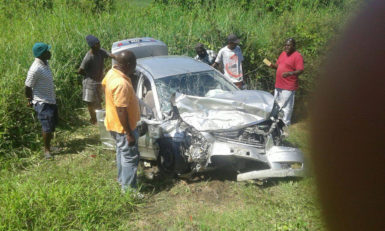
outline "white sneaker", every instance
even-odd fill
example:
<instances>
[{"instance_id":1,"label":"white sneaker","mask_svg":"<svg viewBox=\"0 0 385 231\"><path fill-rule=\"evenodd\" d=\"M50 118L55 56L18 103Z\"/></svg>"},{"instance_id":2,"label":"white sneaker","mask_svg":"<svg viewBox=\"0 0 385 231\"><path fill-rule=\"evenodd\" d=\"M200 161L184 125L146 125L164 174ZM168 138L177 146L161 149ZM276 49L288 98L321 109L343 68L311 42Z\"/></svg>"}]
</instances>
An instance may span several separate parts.
<instances>
[{"instance_id":1,"label":"white sneaker","mask_svg":"<svg viewBox=\"0 0 385 231\"><path fill-rule=\"evenodd\" d=\"M133 194L133 198L139 200L145 199L144 198L145 196L141 193L140 192L136 192L134 193Z\"/></svg>"}]
</instances>

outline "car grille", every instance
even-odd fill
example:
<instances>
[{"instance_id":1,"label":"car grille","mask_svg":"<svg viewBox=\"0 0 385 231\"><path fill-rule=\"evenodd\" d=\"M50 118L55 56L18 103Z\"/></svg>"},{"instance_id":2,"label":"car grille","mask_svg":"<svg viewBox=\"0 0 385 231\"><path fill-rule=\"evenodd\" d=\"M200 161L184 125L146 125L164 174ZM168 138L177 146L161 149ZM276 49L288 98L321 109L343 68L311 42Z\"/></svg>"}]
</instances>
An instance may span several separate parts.
<instances>
[{"instance_id":1,"label":"car grille","mask_svg":"<svg viewBox=\"0 0 385 231\"><path fill-rule=\"evenodd\" d=\"M242 134L242 131L232 131L230 132L214 132L213 135L218 141L226 142L239 143L249 145L257 148L264 149L265 145L263 144L265 143L260 141L264 139L262 139L258 135L254 135L254 137L249 137L251 136L246 137L239 134Z\"/></svg>"}]
</instances>

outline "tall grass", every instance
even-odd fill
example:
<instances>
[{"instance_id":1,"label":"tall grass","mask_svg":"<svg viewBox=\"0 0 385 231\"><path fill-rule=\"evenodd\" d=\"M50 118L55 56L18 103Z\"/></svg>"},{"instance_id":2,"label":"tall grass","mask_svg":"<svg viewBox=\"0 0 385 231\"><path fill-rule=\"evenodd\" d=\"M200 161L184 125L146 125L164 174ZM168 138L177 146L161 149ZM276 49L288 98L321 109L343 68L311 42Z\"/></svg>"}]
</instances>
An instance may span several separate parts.
<instances>
[{"instance_id":1,"label":"tall grass","mask_svg":"<svg viewBox=\"0 0 385 231\"><path fill-rule=\"evenodd\" d=\"M115 180L116 176L115 167L113 163L113 153L108 152L106 155L98 154L96 158L80 157L67 161L41 162L40 165L26 170L21 174L15 174L9 171L2 171L0 177L0 230L117 230L137 207L140 203L132 198L129 194L122 195L120 187Z\"/></svg>"},{"instance_id":2,"label":"tall grass","mask_svg":"<svg viewBox=\"0 0 385 231\"><path fill-rule=\"evenodd\" d=\"M281 51L284 40L289 37L296 37L299 50L305 57L305 73L301 78L301 87L297 96L298 105L303 102L307 93L312 87L319 65L329 41L334 39L356 0L341 0L334 4L330 1L293 0L289 2L268 0L260 1L244 0L239 2L223 0L200 1L196 0L174 1L156 1L150 4L136 4L135 1L91 0L74 1L70 0L40 0L18 1L0 0L0 49L3 53L0 69L1 74L0 85L0 157L28 157L32 151L37 149L39 142L39 125L36 121L32 109L27 108L23 93L24 83L28 69L33 61L31 49L34 43L40 41L52 45L52 59L50 63L53 72L62 127L77 118L74 109L82 106L81 95L81 78L74 73L88 48L84 38L88 34L93 34L101 40L102 47L109 49L114 41L132 37L150 36L164 41L169 47L169 54L194 55L194 44L201 42L211 49L218 50L224 45L225 37L230 33L237 33L242 39L241 46L245 57L244 68L246 73L253 71L247 79L250 88L272 91L274 82L274 72L263 65L260 61L266 57L274 61Z\"/></svg>"}]
</instances>

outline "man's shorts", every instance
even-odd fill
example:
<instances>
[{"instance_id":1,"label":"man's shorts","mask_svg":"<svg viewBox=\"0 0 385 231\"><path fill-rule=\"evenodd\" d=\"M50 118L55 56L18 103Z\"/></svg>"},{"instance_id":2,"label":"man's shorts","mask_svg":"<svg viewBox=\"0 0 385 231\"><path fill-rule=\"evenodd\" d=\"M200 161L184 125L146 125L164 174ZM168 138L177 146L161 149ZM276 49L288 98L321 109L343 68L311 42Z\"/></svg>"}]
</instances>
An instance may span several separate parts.
<instances>
[{"instance_id":1,"label":"man's shorts","mask_svg":"<svg viewBox=\"0 0 385 231\"><path fill-rule=\"evenodd\" d=\"M96 104L97 105L101 103L102 99L102 91L101 84L98 82L90 78L85 78L83 81L83 98L82 96L83 101Z\"/></svg>"},{"instance_id":2,"label":"man's shorts","mask_svg":"<svg viewBox=\"0 0 385 231\"><path fill-rule=\"evenodd\" d=\"M37 116L42 126L42 128L43 132L50 133L55 131L55 127L57 123L58 119L58 112L56 104L51 104L38 102L34 104L34 108L37 113Z\"/></svg>"}]
</instances>

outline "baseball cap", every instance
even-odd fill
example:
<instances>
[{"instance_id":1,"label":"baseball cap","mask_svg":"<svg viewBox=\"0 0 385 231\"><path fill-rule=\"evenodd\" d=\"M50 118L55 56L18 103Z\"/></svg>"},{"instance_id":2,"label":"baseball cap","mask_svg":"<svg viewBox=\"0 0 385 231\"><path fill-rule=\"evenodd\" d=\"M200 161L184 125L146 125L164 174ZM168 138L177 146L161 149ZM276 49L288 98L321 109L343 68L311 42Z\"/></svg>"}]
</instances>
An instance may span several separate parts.
<instances>
[{"instance_id":1,"label":"baseball cap","mask_svg":"<svg viewBox=\"0 0 385 231\"><path fill-rule=\"evenodd\" d=\"M239 44L240 40L235 34L230 34L227 38L227 42L230 43L230 42L232 43Z\"/></svg>"},{"instance_id":2,"label":"baseball cap","mask_svg":"<svg viewBox=\"0 0 385 231\"><path fill-rule=\"evenodd\" d=\"M33 54L36 58L40 57L43 53L51 48L51 46L47 44L39 42L35 43L32 49L33 53Z\"/></svg>"},{"instance_id":3,"label":"baseball cap","mask_svg":"<svg viewBox=\"0 0 385 231\"><path fill-rule=\"evenodd\" d=\"M87 35L86 38L87 44L88 42L89 47L92 47L96 44L100 42L98 38L92 35Z\"/></svg>"}]
</instances>

